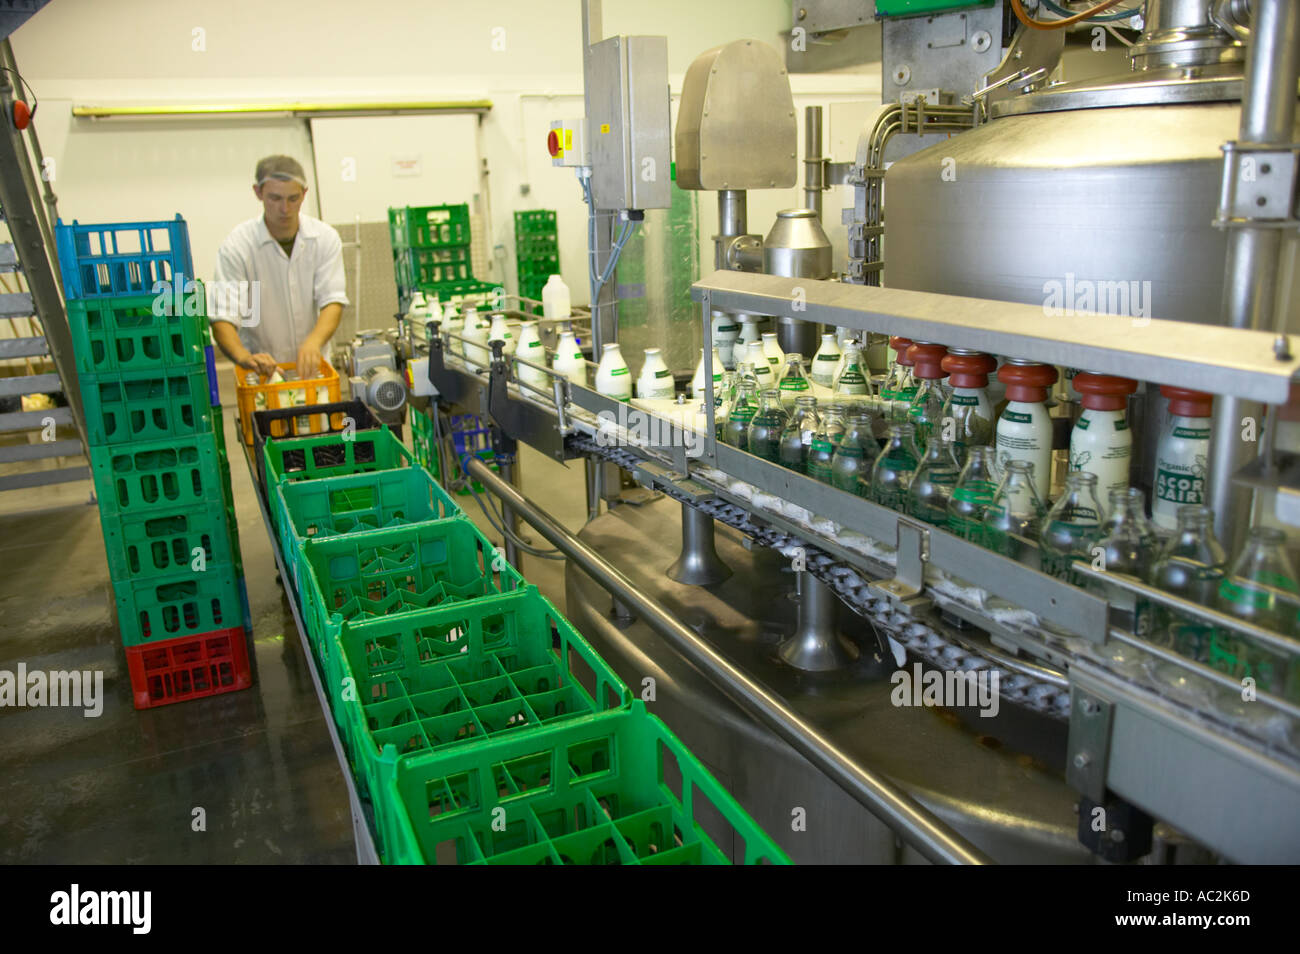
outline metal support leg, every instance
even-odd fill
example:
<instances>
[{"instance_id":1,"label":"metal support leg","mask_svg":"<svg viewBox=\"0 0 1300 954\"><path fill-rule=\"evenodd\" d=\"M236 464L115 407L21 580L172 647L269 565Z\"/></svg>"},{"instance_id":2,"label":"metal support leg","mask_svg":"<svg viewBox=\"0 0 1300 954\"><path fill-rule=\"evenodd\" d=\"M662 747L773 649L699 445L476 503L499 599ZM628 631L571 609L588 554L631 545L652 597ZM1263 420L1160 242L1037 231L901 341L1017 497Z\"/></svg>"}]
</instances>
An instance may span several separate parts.
<instances>
[{"instance_id":1,"label":"metal support leg","mask_svg":"<svg viewBox=\"0 0 1300 954\"><path fill-rule=\"evenodd\" d=\"M732 575L732 571L719 557L715 548L715 523L713 517L684 502L681 506L682 514L682 550L677 560L667 568L666 573L669 578L683 584L704 586L721 582Z\"/></svg>"},{"instance_id":2,"label":"metal support leg","mask_svg":"<svg viewBox=\"0 0 1300 954\"><path fill-rule=\"evenodd\" d=\"M810 573L799 571L800 596L797 625L794 634L781 644L778 653L782 660L794 668L805 671L831 671L848 665L858 658L858 648L836 631L835 622L836 597L829 587Z\"/></svg>"},{"instance_id":3,"label":"metal support leg","mask_svg":"<svg viewBox=\"0 0 1300 954\"><path fill-rule=\"evenodd\" d=\"M504 548L507 561L517 569L521 569L521 554L513 536L518 534L518 519L514 511L504 499L501 503L503 524L508 533L504 535ZM515 459L505 456L497 456L498 471L503 481L511 484L515 484Z\"/></svg>"},{"instance_id":4,"label":"metal support leg","mask_svg":"<svg viewBox=\"0 0 1300 954\"><path fill-rule=\"evenodd\" d=\"M584 461L584 470L586 485L588 516L589 521L598 518L600 513L601 488L600 484L601 476L601 462L587 457Z\"/></svg>"}]
</instances>

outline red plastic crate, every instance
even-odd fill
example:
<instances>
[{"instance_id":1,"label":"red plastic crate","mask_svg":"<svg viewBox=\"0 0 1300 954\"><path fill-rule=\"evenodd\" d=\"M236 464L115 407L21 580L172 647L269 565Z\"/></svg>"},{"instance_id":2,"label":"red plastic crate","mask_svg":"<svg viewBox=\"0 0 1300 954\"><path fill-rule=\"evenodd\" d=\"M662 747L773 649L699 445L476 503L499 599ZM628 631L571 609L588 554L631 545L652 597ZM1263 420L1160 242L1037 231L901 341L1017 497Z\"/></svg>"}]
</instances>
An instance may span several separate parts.
<instances>
[{"instance_id":1,"label":"red plastic crate","mask_svg":"<svg viewBox=\"0 0 1300 954\"><path fill-rule=\"evenodd\" d=\"M191 637L182 637L145 645L125 647L135 709L145 709L249 688L253 684L244 629L240 626Z\"/></svg>"}]
</instances>

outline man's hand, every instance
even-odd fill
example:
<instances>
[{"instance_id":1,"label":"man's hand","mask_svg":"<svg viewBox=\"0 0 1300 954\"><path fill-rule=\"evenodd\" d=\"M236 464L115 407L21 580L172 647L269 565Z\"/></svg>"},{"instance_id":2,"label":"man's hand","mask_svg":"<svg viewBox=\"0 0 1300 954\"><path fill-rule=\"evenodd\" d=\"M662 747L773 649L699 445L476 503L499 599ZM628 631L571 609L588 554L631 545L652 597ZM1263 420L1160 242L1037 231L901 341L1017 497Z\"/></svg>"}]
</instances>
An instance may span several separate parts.
<instances>
[{"instance_id":1,"label":"man's hand","mask_svg":"<svg viewBox=\"0 0 1300 954\"><path fill-rule=\"evenodd\" d=\"M319 377L321 373L322 355L319 347L310 340L306 340L300 347L297 356L297 362L299 378L303 380Z\"/></svg>"},{"instance_id":2,"label":"man's hand","mask_svg":"<svg viewBox=\"0 0 1300 954\"><path fill-rule=\"evenodd\" d=\"M271 355L266 353L258 353L254 354L248 354L241 360L237 362L241 367L252 370L265 377L270 377L277 370L277 363Z\"/></svg>"}]
</instances>

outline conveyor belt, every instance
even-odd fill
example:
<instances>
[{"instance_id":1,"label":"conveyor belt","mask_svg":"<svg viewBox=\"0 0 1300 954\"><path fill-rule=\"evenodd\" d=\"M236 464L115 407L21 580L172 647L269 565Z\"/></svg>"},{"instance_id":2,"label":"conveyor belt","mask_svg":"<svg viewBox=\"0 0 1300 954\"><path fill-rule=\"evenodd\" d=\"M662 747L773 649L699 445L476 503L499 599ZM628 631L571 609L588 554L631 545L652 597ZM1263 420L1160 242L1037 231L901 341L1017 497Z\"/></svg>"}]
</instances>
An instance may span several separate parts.
<instances>
[{"instance_id":1,"label":"conveyor belt","mask_svg":"<svg viewBox=\"0 0 1300 954\"><path fill-rule=\"evenodd\" d=\"M267 500L248 446L241 441L240 446L254 486L257 490L258 505L263 525L267 533L281 583L290 608L317 696L325 717L325 723L340 766L342 776L347 789L356 846L358 864L376 865L380 863L375 843L373 815L361 801L358 795L350 763L341 743L302 618L298 595L293 587L284 583L290 579L280 549L278 541L270 523Z\"/></svg>"}]
</instances>

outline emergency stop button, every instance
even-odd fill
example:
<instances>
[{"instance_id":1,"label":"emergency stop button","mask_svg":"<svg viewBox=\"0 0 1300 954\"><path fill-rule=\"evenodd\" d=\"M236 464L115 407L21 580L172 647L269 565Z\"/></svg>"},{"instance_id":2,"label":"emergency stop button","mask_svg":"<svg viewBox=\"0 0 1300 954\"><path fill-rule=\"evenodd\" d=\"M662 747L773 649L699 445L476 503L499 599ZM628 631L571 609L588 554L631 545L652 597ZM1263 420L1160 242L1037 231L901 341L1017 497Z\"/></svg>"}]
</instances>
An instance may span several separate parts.
<instances>
[{"instance_id":1,"label":"emergency stop button","mask_svg":"<svg viewBox=\"0 0 1300 954\"><path fill-rule=\"evenodd\" d=\"M553 129L548 132L547 143L548 152L553 157L558 157L561 153L561 142L558 130Z\"/></svg>"}]
</instances>

